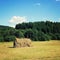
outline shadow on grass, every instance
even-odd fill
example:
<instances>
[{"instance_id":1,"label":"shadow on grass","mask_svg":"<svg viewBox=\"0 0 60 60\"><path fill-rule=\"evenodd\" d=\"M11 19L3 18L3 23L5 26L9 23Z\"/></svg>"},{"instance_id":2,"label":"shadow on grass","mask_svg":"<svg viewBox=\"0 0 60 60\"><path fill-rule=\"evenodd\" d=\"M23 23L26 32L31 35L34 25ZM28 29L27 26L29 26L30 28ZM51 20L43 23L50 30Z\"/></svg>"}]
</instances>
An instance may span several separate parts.
<instances>
[{"instance_id":1,"label":"shadow on grass","mask_svg":"<svg viewBox=\"0 0 60 60\"><path fill-rule=\"evenodd\" d=\"M16 48L14 47L7 47L10 48Z\"/></svg>"}]
</instances>

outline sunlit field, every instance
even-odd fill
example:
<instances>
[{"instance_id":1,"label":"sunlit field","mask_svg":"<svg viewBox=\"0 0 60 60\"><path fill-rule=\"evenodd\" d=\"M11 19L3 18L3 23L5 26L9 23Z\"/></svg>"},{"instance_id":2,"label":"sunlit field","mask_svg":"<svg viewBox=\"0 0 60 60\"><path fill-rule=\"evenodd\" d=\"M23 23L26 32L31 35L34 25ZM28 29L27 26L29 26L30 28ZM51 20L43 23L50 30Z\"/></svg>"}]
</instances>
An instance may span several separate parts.
<instances>
[{"instance_id":1,"label":"sunlit field","mask_svg":"<svg viewBox=\"0 0 60 60\"><path fill-rule=\"evenodd\" d=\"M42 42L41 40L41 42L37 41L38 42L32 42L32 46L30 47L25 47L17 48L13 48L13 42L7 42L1 43L0 41L0 60L60 60L60 41L46 41Z\"/></svg>"}]
</instances>

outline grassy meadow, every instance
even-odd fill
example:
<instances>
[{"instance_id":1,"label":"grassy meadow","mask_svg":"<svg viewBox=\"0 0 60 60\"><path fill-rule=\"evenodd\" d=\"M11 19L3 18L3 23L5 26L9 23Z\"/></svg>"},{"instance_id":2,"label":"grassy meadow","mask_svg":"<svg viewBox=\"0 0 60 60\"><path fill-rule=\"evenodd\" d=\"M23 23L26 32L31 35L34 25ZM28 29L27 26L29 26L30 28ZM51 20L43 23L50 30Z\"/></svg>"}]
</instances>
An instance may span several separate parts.
<instances>
[{"instance_id":1,"label":"grassy meadow","mask_svg":"<svg viewBox=\"0 0 60 60\"><path fill-rule=\"evenodd\" d=\"M60 60L60 41L43 41L45 42L39 41L41 42L38 41L34 42L36 41L32 42L32 47L26 47L16 48L12 48L13 46L13 42L0 42L0 60Z\"/></svg>"}]
</instances>

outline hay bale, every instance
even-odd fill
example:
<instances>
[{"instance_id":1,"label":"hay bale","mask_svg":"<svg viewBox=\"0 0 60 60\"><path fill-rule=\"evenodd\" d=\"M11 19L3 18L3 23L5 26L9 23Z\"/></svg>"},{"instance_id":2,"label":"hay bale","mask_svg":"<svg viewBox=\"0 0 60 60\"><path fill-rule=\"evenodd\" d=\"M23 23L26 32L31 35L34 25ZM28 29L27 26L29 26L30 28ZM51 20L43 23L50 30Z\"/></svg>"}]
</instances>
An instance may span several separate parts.
<instances>
[{"instance_id":1,"label":"hay bale","mask_svg":"<svg viewBox=\"0 0 60 60\"><path fill-rule=\"evenodd\" d=\"M22 38L20 39L16 38L16 40L14 42L13 47L30 47L31 45L31 40L26 38Z\"/></svg>"}]
</instances>

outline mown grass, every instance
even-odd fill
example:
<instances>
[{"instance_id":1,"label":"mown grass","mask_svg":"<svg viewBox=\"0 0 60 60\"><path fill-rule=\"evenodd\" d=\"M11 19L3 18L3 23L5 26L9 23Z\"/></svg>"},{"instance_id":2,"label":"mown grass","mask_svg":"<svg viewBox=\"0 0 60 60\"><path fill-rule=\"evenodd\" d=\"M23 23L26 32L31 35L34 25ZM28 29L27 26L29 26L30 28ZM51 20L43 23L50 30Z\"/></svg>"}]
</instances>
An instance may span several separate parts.
<instances>
[{"instance_id":1,"label":"mown grass","mask_svg":"<svg viewBox=\"0 0 60 60\"><path fill-rule=\"evenodd\" d=\"M32 47L28 47L16 48L12 48L13 46L13 42L7 42L1 43L0 41L0 60L60 60L60 41L48 41L42 42L36 41L38 42L32 42Z\"/></svg>"}]
</instances>

